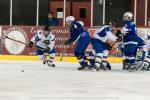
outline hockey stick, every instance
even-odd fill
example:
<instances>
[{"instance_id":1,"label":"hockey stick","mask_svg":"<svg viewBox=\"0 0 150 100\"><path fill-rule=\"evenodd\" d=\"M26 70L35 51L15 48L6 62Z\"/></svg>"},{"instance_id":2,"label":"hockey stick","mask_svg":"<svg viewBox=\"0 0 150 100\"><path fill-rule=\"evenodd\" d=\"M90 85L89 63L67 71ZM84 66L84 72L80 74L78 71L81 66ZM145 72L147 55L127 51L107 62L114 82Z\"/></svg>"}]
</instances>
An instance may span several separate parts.
<instances>
[{"instance_id":1,"label":"hockey stick","mask_svg":"<svg viewBox=\"0 0 150 100\"><path fill-rule=\"evenodd\" d=\"M7 39L20 43L26 45L28 45L28 43L25 43L21 41L16 40L7 36L6 37ZM43 48L36 48L39 50L43 51L45 49Z\"/></svg>"},{"instance_id":2,"label":"hockey stick","mask_svg":"<svg viewBox=\"0 0 150 100\"><path fill-rule=\"evenodd\" d=\"M60 60L58 61L62 61L66 51L68 47L74 47L74 45L76 44L72 43L70 45L66 45L62 46L64 47L62 51Z\"/></svg>"},{"instance_id":3,"label":"hockey stick","mask_svg":"<svg viewBox=\"0 0 150 100\"><path fill-rule=\"evenodd\" d=\"M25 43L21 41L16 40L7 36L6 37L7 39L20 43L26 45L28 45L28 43ZM43 51L45 49L39 48L36 49Z\"/></svg>"},{"instance_id":4,"label":"hockey stick","mask_svg":"<svg viewBox=\"0 0 150 100\"><path fill-rule=\"evenodd\" d=\"M59 61L61 62L63 59L64 55L66 51L66 47L65 45L61 54L61 57Z\"/></svg>"},{"instance_id":5,"label":"hockey stick","mask_svg":"<svg viewBox=\"0 0 150 100\"><path fill-rule=\"evenodd\" d=\"M28 44L21 41L16 40L7 36L6 37L7 39L20 43L25 45L29 45Z\"/></svg>"}]
</instances>

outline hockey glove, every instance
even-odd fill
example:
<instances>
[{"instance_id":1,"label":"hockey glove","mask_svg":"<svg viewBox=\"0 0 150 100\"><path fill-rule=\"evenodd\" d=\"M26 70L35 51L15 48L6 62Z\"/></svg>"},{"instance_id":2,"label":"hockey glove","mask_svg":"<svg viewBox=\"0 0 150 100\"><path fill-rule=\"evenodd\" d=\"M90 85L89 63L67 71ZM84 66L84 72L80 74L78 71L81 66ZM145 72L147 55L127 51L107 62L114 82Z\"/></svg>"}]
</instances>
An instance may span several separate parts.
<instances>
[{"instance_id":1,"label":"hockey glove","mask_svg":"<svg viewBox=\"0 0 150 100\"><path fill-rule=\"evenodd\" d=\"M28 47L32 48L34 44L34 42L30 41L28 45Z\"/></svg>"},{"instance_id":2,"label":"hockey glove","mask_svg":"<svg viewBox=\"0 0 150 100\"><path fill-rule=\"evenodd\" d=\"M50 50L49 46L48 48L47 46L43 51L44 53L48 53Z\"/></svg>"},{"instance_id":3,"label":"hockey glove","mask_svg":"<svg viewBox=\"0 0 150 100\"><path fill-rule=\"evenodd\" d=\"M118 37L117 40L118 42L122 42L123 40L123 38L122 37Z\"/></svg>"},{"instance_id":4,"label":"hockey glove","mask_svg":"<svg viewBox=\"0 0 150 100\"><path fill-rule=\"evenodd\" d=\"M118 43L119 42L123 41L123 39L124 35L122 34L120 30L117 30L117 33L115 35L117 38Z\"/></svg>"},{"instance_id":5,"label":"hockey glove","mask_svg":"<svg viewBox=\"0 0 150 100\"><path fill-rule=\"evenodd\" d=\"M69 39L63 43L66 45L70 45L72 43L71 39Z\"/></svg>"}]
</instances>

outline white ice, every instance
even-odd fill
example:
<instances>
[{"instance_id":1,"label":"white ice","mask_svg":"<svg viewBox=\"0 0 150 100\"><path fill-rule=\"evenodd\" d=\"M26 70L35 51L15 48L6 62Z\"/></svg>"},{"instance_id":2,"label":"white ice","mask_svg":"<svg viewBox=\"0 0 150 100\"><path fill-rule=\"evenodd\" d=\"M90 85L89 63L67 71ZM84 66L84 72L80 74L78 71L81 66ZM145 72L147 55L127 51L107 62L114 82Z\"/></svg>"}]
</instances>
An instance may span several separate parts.
<instances>
[{"instance_id":1,"label":"white ice","mask_svg":"<svg viewBox=\"0 0 150 100\"><path fill-rule=\"evenodd\" d=\"M133 72L121 71L122 65L120 64L112 64L113 69L110 71L105 72L103 71L98 72L86 71L77 71L78 64L76 63L60 62L56 62L56 68L51 68L47 66L42 65L42 63L40 62L24 61L26 62L16 61L0 61L0 100L150 100L150 72ZM24 70L24 72L20 71Z\"/></svg>"}]
</instances>

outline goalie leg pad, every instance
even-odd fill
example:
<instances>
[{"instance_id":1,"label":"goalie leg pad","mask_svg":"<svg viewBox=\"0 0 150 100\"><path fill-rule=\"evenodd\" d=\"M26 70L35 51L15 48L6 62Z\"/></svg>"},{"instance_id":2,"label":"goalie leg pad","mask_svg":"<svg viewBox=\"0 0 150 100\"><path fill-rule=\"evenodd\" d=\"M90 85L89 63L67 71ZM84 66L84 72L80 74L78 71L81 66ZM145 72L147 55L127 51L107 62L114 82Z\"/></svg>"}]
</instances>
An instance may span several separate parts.
<instances>
[{"instance_id":1,"label":"goalie leg pad","mask_svg":"<svg viewBox=\"0 0 150 100\"><path fill-rule=\"evenodd\" d=\"M144 60L137 70L150 71L150 61L146 60Z\"/></svg>"}]
</instances>

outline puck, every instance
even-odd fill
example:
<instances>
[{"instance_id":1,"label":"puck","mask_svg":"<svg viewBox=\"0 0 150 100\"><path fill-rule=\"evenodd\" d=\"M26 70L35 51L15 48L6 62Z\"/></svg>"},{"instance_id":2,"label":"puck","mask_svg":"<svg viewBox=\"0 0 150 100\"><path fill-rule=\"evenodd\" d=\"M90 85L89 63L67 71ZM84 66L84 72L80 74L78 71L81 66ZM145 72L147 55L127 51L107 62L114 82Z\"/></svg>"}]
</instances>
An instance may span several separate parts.
<instances>
[{"instance_id":1,"label":"puck","mask_svg":"<svg viewBox=\"0 0 150 100\"><path fill-rule=\"evenodd\" d=\"M24 70L21 70L21 72L24 72Z\"/></svg>"}]
</instances>

